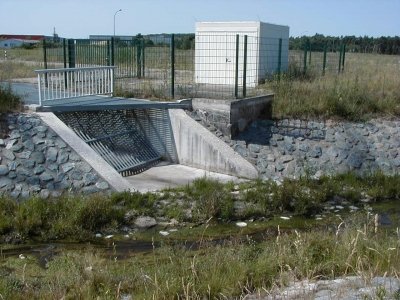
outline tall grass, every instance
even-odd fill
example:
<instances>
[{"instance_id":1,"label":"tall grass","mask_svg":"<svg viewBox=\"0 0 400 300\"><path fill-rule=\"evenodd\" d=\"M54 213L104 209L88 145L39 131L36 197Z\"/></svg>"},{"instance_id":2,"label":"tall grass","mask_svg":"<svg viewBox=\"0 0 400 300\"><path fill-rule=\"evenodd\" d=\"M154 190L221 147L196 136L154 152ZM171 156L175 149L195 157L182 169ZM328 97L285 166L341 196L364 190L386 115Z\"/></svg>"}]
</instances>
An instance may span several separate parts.
<instances>
[{"instance_id":1,"label":"tall grass","mask_svg":"<svg viewBox=\"0 0 400 300\"><path fill-rule=\"evenodd\" d=\"M285 76L280 80L274 80L266 84L265 88L272 89L275 93L275 98L273 104L273 113L275 117L314 118L335 118L353 120L360 120L378 116L400 116L400 110L400 74L400 56L394 56L363 54L348 54L347 56L346 68L343 74L328 74L324 76L291 77Z\"/></svg>"},{"instance_id":2,"label":"tall grass","mask_svg":"<svg viewBox=\"0 0 400 300\"><path fill-rule=\"evenodd\" d=\"M6 84L0 82L0 119L4 118L3 117L3 114L8 112L20 110L22 108L22 104L20 96L14 94L12 90L10 85Z\"/></svg>"},{"instance_id":3,"label":"tall grass","mask_svg":"<svg viewBox=\"0 0 400 300\"><path fill-rule=\"evenodd\" d=\"M366 283L372 276L398 276L400 269L400 259L399 240L394 232L382 230L375 232L373 219L359 214L331 231L312 230L308 232L296 232L277 236L259 243L249 240L245 242L233 242L223 245L214 246L206 245L195 251L187 250L183 248L166 246L153 251L152 255L134 256L125 260L105 256L89 249L82 251L66 251L49 262L46 269L38 267L36 260L30 257L26 259L12 258L4 259L0 267L0 292L1 298L24 299L29 298L52 299L95 299L119 299L126 295L139 299L229 299L242 297L248 293L269 291L276 286L284 286L290 281L308 279L333 279L341 276L356 275L364 277Z\"/></svg>"}]
</instances>

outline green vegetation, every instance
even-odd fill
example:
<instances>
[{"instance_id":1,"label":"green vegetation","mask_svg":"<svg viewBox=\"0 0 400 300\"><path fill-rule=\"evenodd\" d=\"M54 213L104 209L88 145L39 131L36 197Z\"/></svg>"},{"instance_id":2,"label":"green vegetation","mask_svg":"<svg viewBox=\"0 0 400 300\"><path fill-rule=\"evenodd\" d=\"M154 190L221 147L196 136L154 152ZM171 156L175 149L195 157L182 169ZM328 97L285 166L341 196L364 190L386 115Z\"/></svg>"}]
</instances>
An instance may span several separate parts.
<instances>
[{"instance_id":1,"label":"green vegetation","mask_svg":"<svg viewBox=\"0 0 400 300\"><path fill-rule=\"evenodd\" d=\"M135 217L142 215L157 217L165 216L192 223L218 222L223 223L233 220L259 217L271 219L278 215L288 215L308 218L320 213L328 201L346 201L355 205L368 196L373 201L391 200L400 199L400 176L386 176L379 174L363 177L359 177L353 174L348 174L314 180L307 178L292 180L286 179L280 185L272 181L261 181L242 183L236 197L234 184L224 184L204 178L195 181L192 185L179 189L168 190L161 193L115 193L111 197L98 195L88 198L74 196L45 200L34 198L18 203L5 197L0 198L0 238L27 240L31 239L44 240L74 239L79 240L91 239L96 232L115 232L123 226L132 226ZM242 210L235 210L234 203L238 200L247 204ZM189 208L191 213L187 214Z\"/></svg>"},{"instance_id":2,"label":"green vegetation","mask_svg":"<svg viewBox=\"0 0 400 300\"><path fill-rule=\"evenodd\" d=\"M2 117L2 114L13 111L20 110L21 108L21 98L13 93L11 89L11 86L6 84L2 84L0 81L0 114Z\"/></svg>"},{"instance_id":3,"label":"green vegetation","mask_svg":"<svg viewBox=\"0 0 400 300\"><path fill-rule=\"evenodd\" d=\"M320 65L311 66L305 75L299 70L289 72L295 76L284 76L280 80L274 80L265 84L264 88L275 91L275 98L273 104L273 111L274 117L315 118L319 119L334 118L353 120L363 120L379 116L400 116L400 110L400 82L398 56L390 56L367 54L355 54L347 53L346 58L346 67L345 72L337 75L329 74L322 76L318 76Z\"/></svg>"},{"instance_id":4,"label":"green vegetation","mask_svg":"<svg viewBox=\"0 0 400 300\"><path fill-rule=\"evenodd\" d=\"M125 294L140 299L222 299L243 296L247 293L268 291L275 286L283 286L292 280L324 278L336 278L341 276L354 274L364 276L366 280L377 275L396 276L400 271L400 260L399 241L395 232L381 229L376 233L372 219L359 215L328 231L313 230L306 232L296 232L292 234L280 234L260 243L256 243L250 239L245 242L231 242L216 246L205 244L195 251L187 250L183 248L166 246L152 251L150 255L136 255L122 260L112 255L108 256L89 248L78 251L65 251L48 262L45 268L40 267L34 256L5 258L0 261L0 299L26 299L27 297L45 299L93 299L98 297L102 299L119 299Z\"/></svg>"}]
</instances>

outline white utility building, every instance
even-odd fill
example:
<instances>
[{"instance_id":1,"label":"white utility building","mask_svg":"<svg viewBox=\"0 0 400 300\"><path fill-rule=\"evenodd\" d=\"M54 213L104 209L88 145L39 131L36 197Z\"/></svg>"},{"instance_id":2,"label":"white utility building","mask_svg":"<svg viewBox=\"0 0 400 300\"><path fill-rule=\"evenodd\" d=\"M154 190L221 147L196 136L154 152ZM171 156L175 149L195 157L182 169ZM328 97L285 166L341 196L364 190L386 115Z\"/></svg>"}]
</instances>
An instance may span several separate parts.
<instances>
[{"instance_id":1,"label":"white utility building","mask_svg":"<svg viewBox=\"0 0 400 300\"><path fill-rule=\"evenodd\" d=\"M261 81L279 71L279 64L281 72L288 69L289 26L276 25L257 21L251 22L196 22L195 57L195 83L234 85L236 80L236 51L238 50L238 87L243 85L244 57L244 36L247 35L247 53L246 76L246 86L250 87L254 87ZM279 46L281 42L281 57L279 62ZM239 41L237 50L236 43L237 35L239 35Z\"/></svg>"}]
</instances>

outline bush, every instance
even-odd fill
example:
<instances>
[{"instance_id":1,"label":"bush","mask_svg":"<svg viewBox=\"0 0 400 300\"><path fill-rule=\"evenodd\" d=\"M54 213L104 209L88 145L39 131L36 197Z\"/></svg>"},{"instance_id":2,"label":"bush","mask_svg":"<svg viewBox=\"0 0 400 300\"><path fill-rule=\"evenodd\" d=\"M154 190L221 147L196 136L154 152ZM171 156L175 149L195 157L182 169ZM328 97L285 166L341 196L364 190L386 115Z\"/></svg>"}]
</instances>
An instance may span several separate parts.
<instances>
[{"instance_id":1,"label":"bush","mask_svg":"<svg viewBox=\"0 0 400 300\"><path fill-rule=\"evenodd\" d=\"M12 111L21 110L22 106L21 99L21 97L13 93L12 88L11 90L11 85L5 85L1 83L0 84L0 114L5 113Z\"/></svg>"}]
</instances>

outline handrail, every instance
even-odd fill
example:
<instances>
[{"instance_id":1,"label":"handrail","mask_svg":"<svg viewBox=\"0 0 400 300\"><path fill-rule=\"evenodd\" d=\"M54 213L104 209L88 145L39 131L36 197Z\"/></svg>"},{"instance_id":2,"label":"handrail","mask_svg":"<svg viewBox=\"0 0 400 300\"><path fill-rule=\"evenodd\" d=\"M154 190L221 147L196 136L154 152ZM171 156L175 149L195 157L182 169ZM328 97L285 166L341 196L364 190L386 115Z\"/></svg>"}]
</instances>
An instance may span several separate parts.
<instances>
[{"instance_id":1,"label":"handrail","mask_svg":"<svg viewBox=\"0 0 400 300\"><path fill-rule=\"evenodd\" d=\"M39 104L41 107L43 103L55 100L65 99L93 95L113 95L114 75L115 66L100 66L98 67L68 68L50 69L35 70L38 78Z\"/></svg>"}]
</instances>

